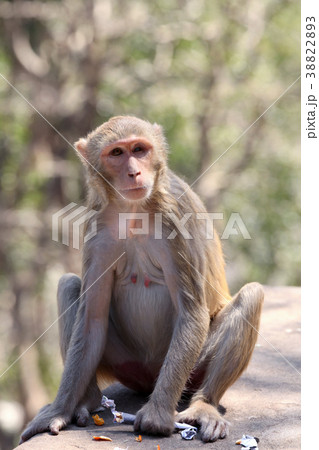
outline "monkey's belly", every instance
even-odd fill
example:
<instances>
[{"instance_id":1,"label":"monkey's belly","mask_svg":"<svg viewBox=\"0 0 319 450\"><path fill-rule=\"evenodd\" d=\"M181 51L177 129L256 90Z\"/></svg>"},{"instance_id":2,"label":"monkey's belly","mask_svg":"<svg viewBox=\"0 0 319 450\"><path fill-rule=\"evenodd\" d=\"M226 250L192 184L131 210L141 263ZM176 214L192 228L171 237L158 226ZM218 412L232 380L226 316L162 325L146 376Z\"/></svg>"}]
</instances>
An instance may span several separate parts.
<instances>
[{"instance_id":1,"label":"monkey's belly","mask_svg":"<svg viewBox=\"0 0 319 450\"><path fill-rule=\"evenodd\" d=\"M145 364L137 361L128 361L122 364L119 364L113 367L113 374L117 380L127 387L138 392L149 394L153 391L160 369L155 370L151 367L149 367ZM199 389L204 379L207 368L205 365L204 367L198 368L192 371L188 379L183 392L188 392L192 394Z\"/></svg>"},{"instance_id":2,"label":"monkey's belly","mask_svg":"<svg viewBox=\"0 0 319 450\"><path fill-rule=\"evenodd\" d=\"M107 362L115 378L130 389L148 394L152 392L168 350L170 344L177 315L166 286L152 283L150 287L135 285L134 295L131 294L131 289L122 287L116 291L116 296L111 302L109 326L106 354ZM185 388L189 392L195 392L203 381L206 368L202 367L196 369L191 373Z\"/></svg>"},{"instance_id":3,"label":"monkey's belly","mask_svg":"<svg viewBox=\"0 0 319 450\"><path fill-rule=\"evenodd\" d=\"M124 385L129 388L136 391L148 394L153 391L158 374L158 371L151 370L148 366L143 363L136 361L129 361L122 364L117 365L113 367L113 373L117 379L119 381Z\"/></svg>"},{"instance_id":4,"label":"monkey's belly","mask_svg":"<svg viewBox=\"0 0 319 450\"><path fill-rule=\"evenodd\" d=\"M176 313L166 286L152 283L150 287L135 285L133 295L131 287L123 286L116 289L116 293L111 303L109 317L109 326L105 357L112 370L116 375L118 379L123 380L123 384L128 385L128 378L134 379L143 378L143 384L151 386L156 378L169 348L176 318Z\"/></svg>"}]
</instances>

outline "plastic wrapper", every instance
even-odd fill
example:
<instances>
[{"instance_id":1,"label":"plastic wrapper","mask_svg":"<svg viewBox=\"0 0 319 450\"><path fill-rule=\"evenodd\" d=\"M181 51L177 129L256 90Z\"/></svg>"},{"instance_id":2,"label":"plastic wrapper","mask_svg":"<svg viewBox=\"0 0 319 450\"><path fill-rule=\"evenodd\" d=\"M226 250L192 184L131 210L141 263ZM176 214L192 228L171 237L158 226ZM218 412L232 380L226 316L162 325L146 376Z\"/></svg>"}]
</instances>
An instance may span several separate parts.
<instances>
[{"instance_id":1,"label":"plastic wrapper","mask_svg":"<svg viewBox=\"0 0 319 450\"><path fill-rule=\"evenodd\" d=\"M240 444L242 446L241 449L244 450L258 450L258 445L259 439L249 435L243 435L242 438L237 441L236 440L236 444Z\"/></svg>"},{"instance_id":2,"label":"plastic wrapper","mask_svg":"<svg viewBox=\"0 0 319 450\"><path fill-rule=\"evenodd\" d=\"M117 412L116 407L114 400L110 399L103 395L102 397L101 404L104 407L110 409L113 415L113 423L135 424L134 423L136 416L128 413L122 412ZM175 429L182 430L181 435L183 439L189 440L193 439L197 432L197 428L188 424L175 422Z\"/></svg>"},{"instance_id":3,"label":"plastic wrapper","mask_svg":"<svg viewBox=\"0 0 319 450\"><path fill-rule=\"evenodd\" d=\"M192 439L196 436L197 432L195 428L193 427L185 429L180 433L183 439L187 440L191 440Z\"/></svg>"}]
</instances>

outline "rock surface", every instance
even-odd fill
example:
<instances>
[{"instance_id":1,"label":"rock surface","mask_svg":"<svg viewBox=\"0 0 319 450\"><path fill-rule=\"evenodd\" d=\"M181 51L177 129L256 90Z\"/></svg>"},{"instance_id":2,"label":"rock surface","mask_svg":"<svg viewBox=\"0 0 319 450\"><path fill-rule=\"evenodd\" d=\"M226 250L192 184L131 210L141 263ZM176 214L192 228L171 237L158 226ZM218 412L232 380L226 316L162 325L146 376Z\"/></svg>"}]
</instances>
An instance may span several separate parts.
<instances>
[{"instance_id":1,"label":"rock surface","mask_svg":"<svg viewBox=\"0 0 319 450\"><path fill-rule=\"evenodd\" d=\"M105 426L96 427L92 419L88 427L84 428L69 426L57 436L52 436L47 433L36 436L17 448L21 450L36 450L111 449L119 448L131 450L154 449L159 445L161 450L209 448L216 449L241 449L234 444L244 433L260 438L259 450L282 449L287 450L300 449L300 295L300 289L295 287L265 287L266 295L259 337L251 363L245 373L228 391L222 399L222 405L227 409L226 417L232 424L229 435L226 439L213 443L203 444L198 435L193 441L185 441L176 433L168 438L142 436L142 442L136 442L132 426L112 423L112 415L108 410L98 414L105 419ZM107 396L115 400L118 410L135 414L146 399L117 383L104 390ZM112 442L97 442L92 440L92 435L105 435L112 438Z\"/></svg>"}]
</instances>

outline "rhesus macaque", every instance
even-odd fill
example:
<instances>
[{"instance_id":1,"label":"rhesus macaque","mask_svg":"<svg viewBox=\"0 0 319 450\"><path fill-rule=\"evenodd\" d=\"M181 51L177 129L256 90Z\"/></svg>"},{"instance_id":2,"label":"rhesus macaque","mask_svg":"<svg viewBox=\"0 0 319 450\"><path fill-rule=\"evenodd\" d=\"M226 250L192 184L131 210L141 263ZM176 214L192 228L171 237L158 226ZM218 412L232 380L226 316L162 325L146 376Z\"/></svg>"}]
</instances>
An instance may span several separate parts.
<instances>
[{"instance_id":1,"label":"rhesus macaque","mask_svg":"<svg viewBox=\"0 0 319 450\"><path fill-rule=\"evenodd\" d=\"M82 279L72 273L62 276L58 288L58 301L60 346L65 368L56 399L40 411L22 434L21 443L39 432L50 431L55 434L73 420L78 426L85 426L92 411L100 406L101 398L100 386L102 381L118 380L129 388L151 394L148 401L137 413L134 429L142 433L171 435L176 420L200 426L202 440L206 442L226 438L229 424L216 409L226 389L236 381L248 364L256 342L263 299L263 288L257 283L246 284L232 300L229 293L224 272L224 261L218 237L207 239L209 221L198 219L198 213L205 217L206 210L197 195L167 167L167 146L161 127L134 117L122 116L112 118L75 144L85 166L88 191L88 207L97 210L97 235L84 243ZM175 410L183 390L193 394L188 408L177 415ZM141 213L147 213L149 229L146 233L137 232L141 227ZM124 216L130 218L125 223L126 239L118 237ZM160 214L162 223L161 238L156 235L156 221ZM176 224L182 224L192 238L186 239L185 234L177 231Z\"/></svg>"}]
</instances>

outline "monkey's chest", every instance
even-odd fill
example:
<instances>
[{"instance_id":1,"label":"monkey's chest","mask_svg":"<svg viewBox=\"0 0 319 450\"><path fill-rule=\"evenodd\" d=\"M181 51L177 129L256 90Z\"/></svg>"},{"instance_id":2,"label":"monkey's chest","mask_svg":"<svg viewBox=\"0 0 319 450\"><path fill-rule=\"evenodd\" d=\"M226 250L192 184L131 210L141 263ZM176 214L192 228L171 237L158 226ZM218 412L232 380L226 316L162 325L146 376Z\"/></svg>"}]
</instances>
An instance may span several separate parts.
<instances>
[{"instance_id":1,"label":"monkey's chest","mask_svg":"<svg viewBox=\"0 0 319 450\"><path fill-rule=\"evenodd\" d=\"M125 248L125 255L119 262L116 269L116 277L115 281L117 290L124 286L132 290L135 285L137 289L149 288L158 285L165 285L165 282L162 268L163 262L159 256L162 248L160 243L153 239L134 238L127 241Z\"/></svg>"},{"instance_id":2,"label":"monkey's chest","mask_svg":"<svg viewBox=\"0 0 319 450\"><path fill-rule=\"evenodd\" d=\"M134 343L139 348L142 346L147 347L153 351L160 345L159 342L164 333L169 336L172 330L172 323L174 315L174 310L169 291L164 281L163 273L150 266L145 270L135 266L125 277L118 277L115 283L111 305L110 317L113 321L116 328L123 337L124 342Z\"/></svg>"}]
</instances>

